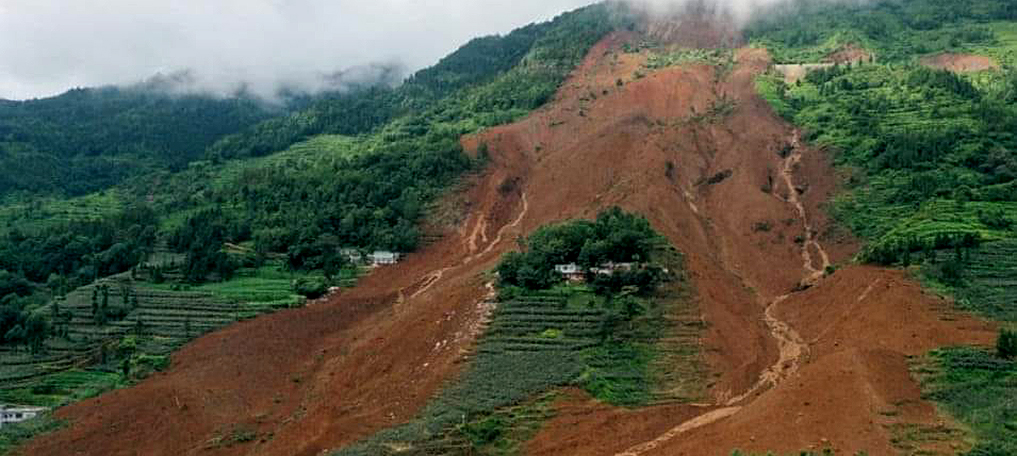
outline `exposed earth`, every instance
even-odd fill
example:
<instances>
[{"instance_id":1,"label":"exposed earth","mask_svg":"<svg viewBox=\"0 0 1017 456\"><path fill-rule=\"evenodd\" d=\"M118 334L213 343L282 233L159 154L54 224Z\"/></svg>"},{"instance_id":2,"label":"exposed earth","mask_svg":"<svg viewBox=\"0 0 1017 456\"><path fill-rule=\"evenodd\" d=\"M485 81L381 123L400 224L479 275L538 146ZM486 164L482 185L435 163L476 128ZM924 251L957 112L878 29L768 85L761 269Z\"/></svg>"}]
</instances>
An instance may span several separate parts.
<instances>
[{"instance_id":1,"label":"exposed earth","mask_svg":"<svg viewBox=\"0 0 1017 456\"><path fill-rule=\"evenodd\" d=\"M472 179L461 197L468 215L441 238L399 264L378 269L355 287L303 308L257 318L202 337L175 354L171 368L131 388L113 392L58 410L71 426L35 440L21 450L25 455L319 455L410 419L445 382L456 377L488 311L490 273L501 254L514 248L516 238L552 221L591 216L611 204L642 214L686 256L688 272L707 326L701 344L710 371L708 403L628 410L607 406L571 390L556 403L557 414L527 447L529 454L726 455L733 449L788 452L823 447L881 455L898 451L900 430L953 428L921 394L909 373L908 358L945 344L989 344L994 327L953 311L950 303L926 293L900 271L848 265L831 274L832 266L849 263L858 243L832 225L820 207L837 190L838 180L824 152L799 143L797 130L779 118L755 92L753 79L771 65L766 50L737 49L733 67L704 64L670 67L641 76L646 53L622 53L623 44L641 39L635 32L613 33L593 49L551 103L523 120L462 139L468 151L486 143L491 159L486 172ZM673 25L657 28L675 44L726 46L730 35L709 30L685 33ZM930 452L963 444L963 440L931 442Z\"/></svg>"},{"instance_id":2,"label":"exposed earth","mask_svg":"<svg viewBox=\"0 0 1017 456\"><path fill-rule=\"evenodd\" d=\"M920 60L921 64L931 68L948 70L954 72L962 73L983 71L987 70L998 69L999 65L992 58L985 56L970 54L943 53L922 57Z\"/></svg>"}]
</instances>

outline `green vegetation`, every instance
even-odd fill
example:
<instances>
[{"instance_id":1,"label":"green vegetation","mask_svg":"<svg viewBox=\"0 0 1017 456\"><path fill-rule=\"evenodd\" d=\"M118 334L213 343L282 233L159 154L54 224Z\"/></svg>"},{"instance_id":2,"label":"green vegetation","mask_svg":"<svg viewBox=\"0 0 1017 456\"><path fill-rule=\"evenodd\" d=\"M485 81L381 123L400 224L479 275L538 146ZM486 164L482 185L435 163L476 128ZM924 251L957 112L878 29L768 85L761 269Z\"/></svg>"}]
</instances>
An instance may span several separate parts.
<instances>
[{"instance_id":1,"label":"green vegetation","mask_svg":"<svg viewBox=\"0 0 1017 456\"><path fill-rule=\"evenodd\" d=\"M392 454L403 450L417 453L460 454L513 454L551 413L549 402L556 389L571 385L582 387L596 399L618 405L633 407L665 402L690 402L701 398L703 373L697 341L702 324L680 276L682 258L639 217L613 209L600 214L596 222L574 221L541 228L525 241L529 254L598 243L637 248L642 261L668 268L655 287L638 292L635 286L613 291L586 284L540 283L538 289L502 284L499 299L488 328L472 354L468 369L434 398L414 421L385 431L335 454ZM596 226L611 226L620 229L616 237L597 232Z\"/></svg>"},{"instance_id":2,"label":"green vegetation","mask_svg":"<svg viewBox=\"0 0 1017 456\"><path fill-rule=\"evenodd\" d=\"M914 258L925 258L921 270L924 281L935 288L954 295L957 303L960 307L986 316L996 320L1013 322L1017 321L1017 306L1013 306L1017 299L1017 240L1007 240L983 244L980 248L963 251L959 257L956 250L931 251Z\"/></svg>"},{"instance_id":3,"label":"green vegetation","mask_svg":"<svg viewBox=\"0 0 1017 456\"><path fill-rule=\"evenodd\" d=\"M56 407L126 385L168 366L170 353L193 338L241 320L277 310L301 306L308 297L318 297L322 292L307 297L301 283L336 283L318 275L289 270L281 260L270 259L257 268L240 268L232 281L194 285L179 282L184 274L180 266L173 267L170 263L181 260L180 255L154 254L155 259L170 258L165 262L149 261L131 271L109 277L75 290L34 311L33 315L46 316L48 337L31 343L12 341L0 348L0 402ZM345 269L335 279L345 283L355 280L357 270Z\"/></svg>"},{"instance_id":4,"label":"green vegetation","mask_svg":"<svg viewBox=\"0 0 1017 456\"><path fill-rule=\"evenodd\" d=\"M429 203L465 172L483 164L483 157L471 160L462 150L458 138L477 129L513 120L545 102L595 42L615 26L606 5L597 5L498 37L477 39L431 68L419 72L398 89L372 87L312 103L311 107L293 115L294 122L270 121L210 146L207 161L194 161L194 152L181 165L135 177L113 190L69 200L8 197L0 208L7 230L0 230L0 264L3 302L0 335L9 343L40 345L52 323L41 310L50 299L95 280L132 269L160 245L182 255L175 283L192 285L229 281L240 267L257 269L268 259L283 256L292 271L319 271L330 280L349 268L339 248L380 249L411 251L419 246L421 235L417 226ZM39 100L53 109L49 116L92 126L95 115L119 112L111 101L107 111L89 108L106 100L89 91L71 93L83 107L80 120L66 100ZM325 282L303 281L300 286L306 295L320 295ZM103 89L111 97L148 99L127 90ZM198 148L210 140L188 137L187 148ZM27 112L45 111L38 105L13 103ZM158 144L158 140L142 135L147 144ZM312 116L311 130L301 127ZM231 253L225 246L245 246ZM279 154L250 159L283 149ZM127 148L127 138L117 142Z\"/></svg>"},{"instance_id":5,"label":"green vegetation","mask_svg":"<svg viewBox=\"0 0 1017 456\"><path fill-rule=\"evenodd\" d=\"M814 71L797 87L788 87L773 79L759 83L768 99L776 99L775 107L805 129L809 140L836 150L835 163L850 171L849 192L835 200L831 211L857 234L871 241L863 254L863 259L886 264L902 262L910 255L924 250L956 246L973 247L981 241L1010 238L1014 235L1011 219L1017 208L1010 193L1017 176L1017 163L1008 151L1017 149L1013 132L1017 126L1017 110L1014 105L1000 102L999 94L979 90L961 76L922 68L866 64L853 67L846 66Z\"/></svg>"},{"instance_id":6,"label":"green vegetation","mask_svg":"<svg viewBox=\"0 0 1017 456\"><path fill-rule=\"evenodd\" d=\"M929 355L929 359L916 368L916 374L920 376L925 395L941 404L951 414L968 426L977 438L977 445L966 455L975 456L997 456L1017 454L1017 404L1012 399L1017 396L1017 365L1014 361L1000 358L986 350L974 348L947 348L934 351Z\"/></svg>"},{"instance_id":7,"label":"green vegetation","mask_svg":"<svg viewBox=\"0 0 1017 456\"><path fill-rule=\"evenodd\" d=\"M234 133L274 115L273 110L250 98L220 98L209 96L178 96L150 83L128 88L75 89L57 97L19 102L0 102L0 170L0 196L16 192L53 195L83 195L120 184L126 179L155 171L179 169L191 161L203 156L206 148L225 135Z\"/></svg>"},{"instance_id":8,"label":"green vegetation","mask_svg":"<svg viewBox=\"0 0 1017 456\"><path fill-rule=\"evenodd\" d=\"M819 452L809 451L802 451L795 454L788 454L788 456L832 456L836 453L831 449L825 449ZM746 453L739 450L734 450L731 456L777 456L777 454L772 452L768 452L764 455L760 453ZM855 453L855 456L865 456L868 454L864 452Z\"/></svg>"},{"instance_id":9,"label":"green vegetation","mask_svg":"<svg viewBox=\"0 0 1017 456\"><path fill-rule=\"evenodd\" d=\"M691 49L681 49L659 52L652 52L648 58L645 66L650 69L659 69L679 65L694 63L698 63L716 66L720 66L733 65L733 52L729 50L709 49L704 49L695 48Z\"/></svg>"},{"instance_id":10,"label":"green vegetation","mask_svg":"<svg viewBox=\"0 0 1017 456\"><path fill-rule=\"evenodd\" d=\"M1001 329L997 340L996 347L997 357L1002 359L1013 360L1017 355L1017 331L1013 331L1003 328Z\"/></svg>"},{"instance_id":11,"label":"green vegetation","mask_svg":"<svg viewBox=\"0 0 1017 456\"><path fill-rule=\"evenodd\" d=\"M1004 43L994 33L990 21L1011 21L1017 19L1017 9L1012 2L1004 0L926 0L851 2L830 2L819 0L798 0L786 2L772 9L769 14L749 25L745 32L751 43L768 48L777 63L817 63L846 45L856 45L873 51L880 62L908 62L920 55L948 51L974 50L981 46Z\"/></svg>"},{"instance_id":12,"label":"green vegetation","mask_svg":"<svg viewBox=\"0 0 1017 456\"><path fill-rule=\"evenodd\" d=\"M649 256L652 246L659 241L646 219L636 215L628 214L615 207L598 215L596 221L575 221L539 228L522 246L525 251L508 253L498 267L499 278L502 286L519 287L531 290L547 289L566 280L561 274L555 271L555 265L578 264L585 272L588 280L598 292L619 292L624 286L635 286L642 294L654 290L662 271L656 267L634 268L609 275L598 274L590 270L610 262L623 263L644 263Z\"/></svg>"},{"instance_id":13,"label":"green vegetation","mask_svg":"<svg viewBox=\"0 0 1017 456\"><path fill-rule=\"evenodd\" d=\"M38 435L56 430L62 427L65 424L49 415L44 415L28 421L6 425L0 428L0 455L4 455L18 446L23 443Z\"/></svg>"}]
</instances>

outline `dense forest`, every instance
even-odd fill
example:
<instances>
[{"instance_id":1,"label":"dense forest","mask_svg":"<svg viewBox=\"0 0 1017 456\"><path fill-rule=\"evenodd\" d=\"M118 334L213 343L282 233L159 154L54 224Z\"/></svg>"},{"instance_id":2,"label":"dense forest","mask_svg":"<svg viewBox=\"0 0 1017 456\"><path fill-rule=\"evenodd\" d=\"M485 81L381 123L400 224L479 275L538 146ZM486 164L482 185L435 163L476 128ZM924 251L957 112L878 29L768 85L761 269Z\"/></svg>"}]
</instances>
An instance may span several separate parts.
<instances>
[{"instance_id":1,"label":"dense forest","mask_svg":"<svg viewBox=\"0 0 1017 456\"><path fill-rule=\"evenodd\" d=\"M201 95L175 95L141 85L127 88L109 87L71 90L57 97L0 104L0 165L4 171L0 176L0 195L18 192L75 196L114 186L130 177L161 169L179 170L191 161L204 156L206 148L225 135L235 132L276 114L278 110L252 98L223 98Z\"/></svg>"}]
</instances>

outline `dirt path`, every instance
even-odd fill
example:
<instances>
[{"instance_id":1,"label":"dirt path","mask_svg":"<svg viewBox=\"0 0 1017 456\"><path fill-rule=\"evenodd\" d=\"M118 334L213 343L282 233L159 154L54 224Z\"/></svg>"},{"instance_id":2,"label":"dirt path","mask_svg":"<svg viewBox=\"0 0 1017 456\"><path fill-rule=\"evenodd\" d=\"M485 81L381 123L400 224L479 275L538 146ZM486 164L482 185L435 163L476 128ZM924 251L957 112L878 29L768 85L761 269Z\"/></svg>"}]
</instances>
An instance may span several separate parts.
<instances>
[{"instance_id":1,"label":"dirt path","mask_svg":"<svg viewBox=\"0 0 1017 456\"><path fill-rule=\"evenodd\" d=\"M617 454L616 456L639 456L658 448L667 442L685 433L729 417L741 410L741 407L728 407L711 411L684 422L653 440L638 445L626 451Z\"/></svg>"},{"instance_id":2,"label":"dirt path","mask_svg":"<svg viewBox=\"0 0 1017 456\"><path fill-rule=\"evenodd\" d=\"M487 242L487 236L488 220L486 215L480 215L467 241L467 248L470 255L463 259L459 265L446 267L430 272L420 279L411 287L419 288L410 295L410 299L416 298L431 289L449 271L469 264L474 261L487 255L502 242L504 233L510 229L518 227L528 211L528 201L525 192L521 195L522 208L516 219L499 229L495 238L487 244L483 251L475 252L478 248L477 243L478 238L483 242ZM404 295L406 287L400 291L400 296Z\"/></svg>"}]
</instances>

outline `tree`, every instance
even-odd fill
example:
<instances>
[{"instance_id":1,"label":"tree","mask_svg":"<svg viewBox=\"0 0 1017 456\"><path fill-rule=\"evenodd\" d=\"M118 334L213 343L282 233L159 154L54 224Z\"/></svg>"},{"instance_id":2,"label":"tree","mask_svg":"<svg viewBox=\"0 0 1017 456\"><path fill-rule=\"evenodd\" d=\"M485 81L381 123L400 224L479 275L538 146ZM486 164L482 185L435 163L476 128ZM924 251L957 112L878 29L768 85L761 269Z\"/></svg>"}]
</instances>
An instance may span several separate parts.
<instances>
[{"instance_id":1,"label":"tree","mask_svg":"<svg viewBox=\"0 0 1017 456\"><path fill-rule=\"evenodd\" d=\"M998 356L1005 359L1014 359L1017 355L1017 331L1012 331L1005 329L1001 329L997 341L996 347Z\"/></svg>"}]
</instances>

